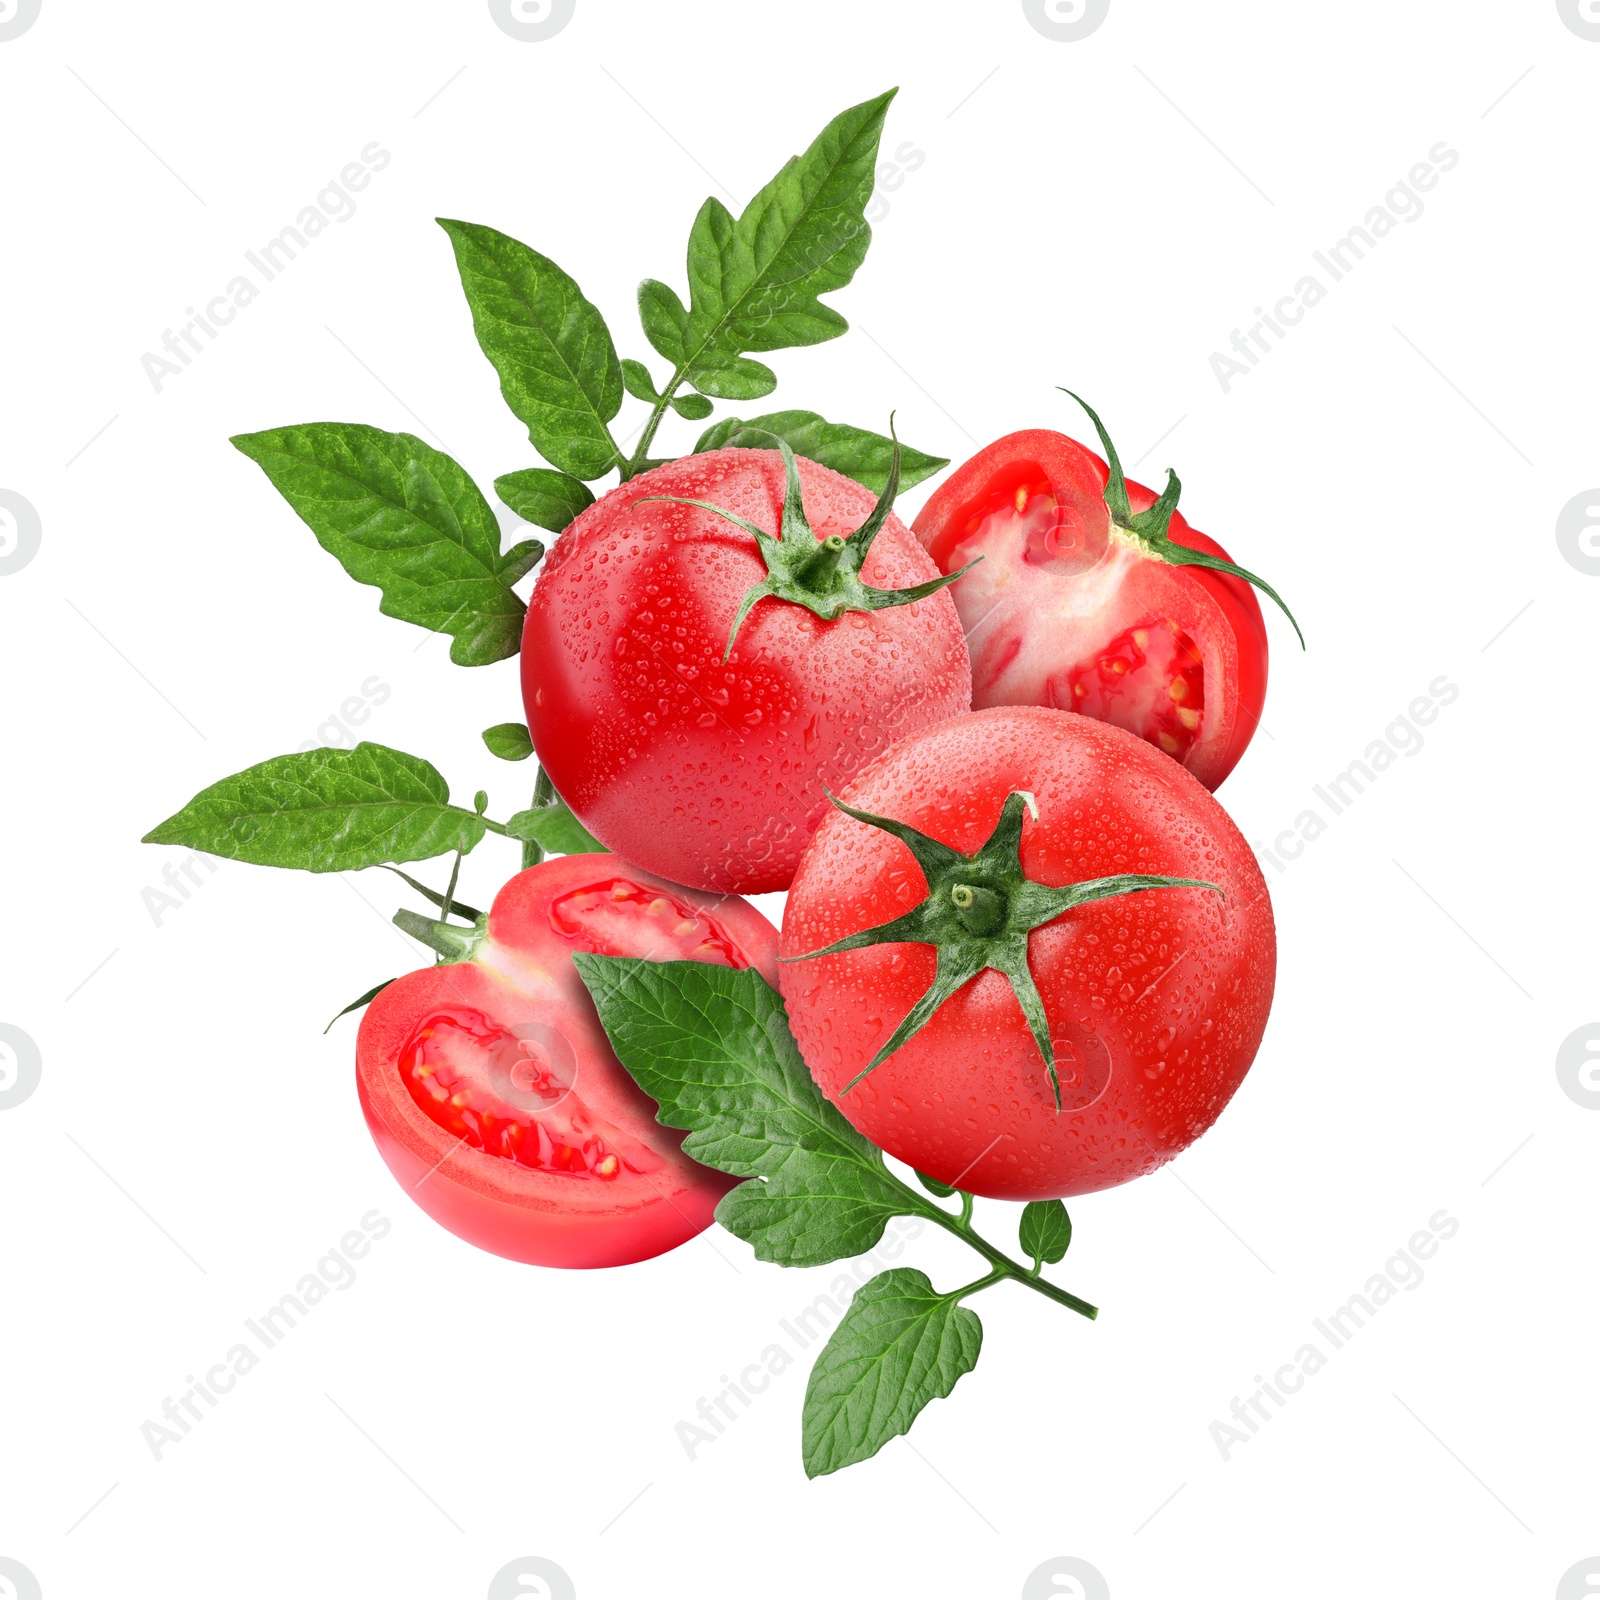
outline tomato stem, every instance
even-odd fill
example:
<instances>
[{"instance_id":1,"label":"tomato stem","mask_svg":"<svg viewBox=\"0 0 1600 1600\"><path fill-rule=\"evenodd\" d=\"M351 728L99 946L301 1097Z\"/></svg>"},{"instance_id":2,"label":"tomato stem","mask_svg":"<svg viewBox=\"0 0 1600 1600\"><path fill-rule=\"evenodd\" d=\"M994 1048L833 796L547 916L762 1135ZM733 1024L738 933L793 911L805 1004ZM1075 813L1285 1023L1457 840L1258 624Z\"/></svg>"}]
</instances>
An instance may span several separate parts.
<instances>
[{"instance_id":1,"label":"tomato stem","mask_svg":"<svg viewBox=\"0 0 1600 1600\"><path fill-rule=\"evenodd\" d=\"M994 1270L984 1278L954 1293L958 1298L1006 1278L1012 1279L1092 1321L1099 1315L1097 1307L1039 1276L1011 1258L969 1228L966 1219L970 1217L973 1197L962 1191L963 1210L960 1218L927 1201L921 1213L965 1241L987 1259Z\"/></svg>"},{"instance_id":2,"label":"tomato stem","mask_svg":"<svg viewBox=\"0 0 1600 1600\"><path fill-rule=\"evenodd\" d=\"M840 558L846 548L844 537L834 534L819 542L815 552L804 560L796 574L797 578L818 595L825 595L832 591L834 577L838 570Z\"/></svg>"},{"instance_id":3,"label":"tomato stem","mask_svg":"<svg viewBox=\"0 0 1600 1600\"><path fill-rule=\"evenodd\" d=\"M685 377L682 368L675 371L653 406L633 455L625 460L618 454L619 483L625 483L642 470L648 459L648 451L672 398Z\"/></svg>"},{"instance_id":4,"label":"tomato stem","mask_svg":"<svg viewBox=\"0 0 1600 1600\"><path fill-rule=\"evenodd\" d=\"M1002 1271L996 1269L967 1285L946 1294L944 1298L948 1300L957 1301L988 1287L1001 1280L1005 1275Z\"/></svg>"},{"instance_id":5,"label":"tomato stem","mask_svg":"<svg viewBox=\"0 0 1600 1600\"><path fill-rule=\"evenodd\" d=\"M458 847L455 855L450 876L442 900L441 921L447 921L453 909L455 893L458 881L463 853Z\"/></svg>"},{"instance_id":6,"label":"tomato stem","mask_svg":"<svg viewBox=\"0 0 1600 1600\"><path fill-rule=\"evenodd\" d=\"M537 809L550 805L554 798L554 788L542 765L538 771L531 802L531 809ZM521 866L524 871L544 860L545 851L535 839L523 840Z\"/></svg>"}]
</instances>

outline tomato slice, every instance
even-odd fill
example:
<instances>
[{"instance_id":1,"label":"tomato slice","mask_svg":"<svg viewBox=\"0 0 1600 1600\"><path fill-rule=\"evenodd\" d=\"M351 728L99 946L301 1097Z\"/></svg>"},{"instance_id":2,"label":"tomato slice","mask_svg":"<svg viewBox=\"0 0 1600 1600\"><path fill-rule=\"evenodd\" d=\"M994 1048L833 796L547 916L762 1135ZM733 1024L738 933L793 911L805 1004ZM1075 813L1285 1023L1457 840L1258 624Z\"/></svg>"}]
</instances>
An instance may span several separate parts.
<instances>
[{"instance_id":1,"label":"tomato slice","mask_svg":"<svg viewBox=\"0 0 1600 1600\"><path fill-rule=\"evenodd\" d=\"M1212 790L1230 773L1259 724L1267 677L1267 638L1261 610L1250 584L1234 574L1164 561L1115 524L1103 498L1110 473L1105 461L1062 433L1031 429L997 440L959 469L926 504L912 528L943 572L983 557L952 589L973 657L973 708L1032 704L1078 712L1130 731L1174 757ZM1174 512L1167 532L1175 543L1228 561L1227 553ZM1130 479L1126 488L1135 514L1155 504L1154 492Z\"/></svg>"},{"instance_id":2,"label":"tomato slice","mask_svg":"<svg viewBox=\"0 0 1600 1600\"><path fill-rule=\"evenodd\" d=\"M486 931L470 959L413 972L383 990L366 1011L358 1043L357 1077L361 1103L377 1147L403 1188L434 1220L475 1245L511 1259L544 1266L597 1267L641 1261L683 1243L711 1223L716 1202L737 1181L682 1154L682 1134L655 1121L655 1107L616 1060L571 958L575 951L757 968L775 984L777 932L746 901L683 890L603 854L561 857L530 868L504 885L489 914Z\"/></svg>"}]
</instances>

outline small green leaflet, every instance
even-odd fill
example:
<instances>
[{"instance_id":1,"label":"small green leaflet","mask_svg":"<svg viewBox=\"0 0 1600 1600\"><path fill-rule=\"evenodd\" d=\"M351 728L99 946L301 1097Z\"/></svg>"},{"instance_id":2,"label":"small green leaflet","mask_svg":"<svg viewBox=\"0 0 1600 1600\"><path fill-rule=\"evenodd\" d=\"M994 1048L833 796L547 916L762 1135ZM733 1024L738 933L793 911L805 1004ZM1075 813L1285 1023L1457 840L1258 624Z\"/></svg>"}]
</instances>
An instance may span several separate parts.
<instances>
[{"instance_id":1,"label":"small green leaflet","mask_svg":"<svg viewBox=\"0 0 1600 1600\"><path fill-rule=\"evenodd\" d=\"M940 1182L917 1170L916 1176L923 1187L930 1193L940 1198L947 1198L957 1194L957 1190Z\"/></svg>"},{"instance_id":2,"label":"small green leaflet","mask_svg":"<svg viewBox=\"0 0 1600 1600\"><path fill-rule=\"evenodd\" d=\"M379 994L391 984L397 980L392 978L381 982L341 1009L330 1021L323 1031L325 1036L340 1018L369 1004Z\"/></svg>"},{"instance_id":3,"label":"small green leaflet","mask_svg":"<svg viewBox=\"0 0 1600 1600\"><path fill-rule=\"evenodd\" d=\"M583 482L565 473L545 468L527 468L497 478L494 482L495 492L509 508L524 520L552 532L560 533L595 500L593 494Z\"/></svg>"},{"instance_id":4,"label":"small green leaflet","mask_svg":"<svg viewBox=\"0 0 1600 1600\"><path fill-rule=\"evenodd\" d=\"M702 394L733 400L753 399L771 391L776 377L747 353L820 343L846 332L846 320L816 297L848 284L864 258L872 235L863 213L872 193L878 145L892 90L834 117L802 155L790 159L735 219L719 199L707 199L691 228L687 260L690 306L667 284L648 279L639 289L640 318L651 345Z\"/></svg>"},{"instance_id":5,"label":"small green leaflet","mask_svg":"<svg viewBox=\"0 0 1600 1600\"><path fill-rule=\"evenodd\" d=\"M493 726L484 730L482 734L483 741L492 754L503 760L517 762L528 759L533 753L533 745L526 724L511 722Z\"/></svg>"},{"instance_id":6,"label":"small green leaflet","mask_svg":"<svg viewBox=\"0 0 1600 1600\"><path fill-rule=\"evenodd\" d=\"M454 460L411 435L346 423L313 423L236 436L230 441L257 465L354 580L382 589L381 613L452 636L451 659L459 665L480 666L518 653L525 605L511 588L542 556L544 545L533 539L502 553L500 529L492 510L472 480Z\"/></svg>"},{"instance_id":7,"label":"small green leaflet","mask_svg":"<svg viewBox=\"0 0 1600 1600\"><path fill-rule=\"evenodd\" d=\"M639 361L625 357L620 363L622 382L628 394L648 404L654 404L661 398L647 368Z\"/></svg>"},{"instance_id":8,"label":"small green leaflet","mask_svg":"<svg viewBox=\"0 0 1600 1600\"><path fill-rule=\"evenodd\" d=\"M982 1327L978 1316L958 1303L957 1293L938 1293L922 1271L896 1268L872 1279L858 1291L811 1371L802 1411L802 1455L807 1477L815 1478L868 1458L894 1437L906 1432L929 1401L948 1396L958 1380L975 1366L982 1345Z\"/></svg>"},{"instance_id":9,"label":"small green leaflet","mask_svg":"<svg viewBox=\"0 0 1600 1600\"><path fill-rule=\"evenodd\" d=\"M830 424L816 412L788 410L746 419L722 418L702 434L695 446L695 454L728 447L772 448L772 433L781 436L797 455L826 466L881 494L887 481L893 450L892 438L846 424ZM948 458L934 457L901 444L900 489L910 488L949 464Z\"/></svg>"},{"instance_id":10,"label":"small green leaflet","mask_svg":"<svg viewBox=\"0 0 1600 1600\"><path fill-rule=\"evenodd\" d=\"M752 1247L759 1259L790 1266L813 1265L863 1253L877 1244L889 1219L932 1207L889 1173L880 1151L852 1128L816 1087L789 1031L781 998L754 969L738 971L698 962L655 962L578 953L574 958L617 1055L643 1090L658 1102L660 1122L691 1131L682 1148L698 1160L748 1180L724 1197L717 1207L717 1221Z\"/></svg>"},{"instance_id":11,"label":"small green leaflet","mask_svg":"<svg viewBox=\"0 0 1600 1600\"><path fill-rule=\"evenodd\" d=\"M563 855L606 852L607 848L589 833L565 804L558 798L551 803L515 813L506 824L508 834L515 839L535 842L547 853Z\"/></svg>"},{"instance_id":12,"label":"small green leaflet","mask_svg":"<svg viewBox=\"0 0 1600 1600\"><path fill-rule=\"evenodd\" d=\"M576 282L552 261L522 243L490 227L442 218L437 221L450 237L479 345L499 375L502 394L510 410L527 426L531 443L550 464L580 479L597 479L617 464L621 457L607 425L621 408L622 372L610 333L599 311L585 298Z\"/></svg>"},{"instance_id":13,"label":"small green leaflet","mask_svg":"<svg viewBox=\"0 0 1600 1600\"><path fill-rule=\"evenodd\" d=\"M1033 1261L1052 1264L1063 1259L1070 1245L1072 1234L1070 1218L1060 1199L1030 1202L1025 1206L1019 1226L1019 1242L1023 1253Z\"/></svg>"},{"instance_id":14,"label":"small green leaflet","mask_svg":"<svg viewBox=\"0 0 1600 1600\"><path fill-rule=\"evenodd\" d=\"M448 784L430 762L365 741L351 750L322 749L278 757L230 776L200 792L185 807L145 836L144 843L177 845L252 864L321 872L353 870L381 864L427 859L458 850L469 853L486 831L481 816L449 803Z\"/></svg>"}]
</instances>

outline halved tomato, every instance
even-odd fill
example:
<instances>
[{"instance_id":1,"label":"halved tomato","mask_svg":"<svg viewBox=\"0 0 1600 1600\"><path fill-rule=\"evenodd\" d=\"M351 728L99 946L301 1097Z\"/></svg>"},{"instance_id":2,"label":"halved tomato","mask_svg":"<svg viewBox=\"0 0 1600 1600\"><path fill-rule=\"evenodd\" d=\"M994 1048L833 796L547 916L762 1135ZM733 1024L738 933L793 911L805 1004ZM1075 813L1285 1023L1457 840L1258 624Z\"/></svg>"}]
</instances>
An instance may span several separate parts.
<instances>
[{"instance_id":1,"label":"halved tomato","mask_svg":"<svg viewBox=\"0 0 1600 1600\"><path fill-rule=\"evenodd\" d=\"M1061 433L1028 429L997 440L957 470L923 508L912 528L943 572L982 558L952 589L972 656L974 709L1030 704L1078 712L1132 732L1175 758L1212 790L1231 772L1258 725L1266 690L1268 652L1265 625L1251 583L1278 597L1175 511L1179 481L1172 475L1163 496L1125 477L1098 417L1091 411L1109 462Z\"/></svg>"},{"instance_id":2,"label":"halved tomato","mask_svg":"<svg viewBox=\"0 0 1600 1600\"><path fill-rule=\"evenodd\" d=\"M369 1005L358 1039L357 1080L362 1107L378 1149L407 1194L444 1227L478 1247L524 1263L563 1267L613 1266L644 1260L681 1244L710 1225L717 1200L737 1181L682 1155L682 1133L658 1125L654 1106L617 1061L571 959L574 951L756 968L775 985L777 930L742 899L696 893L642 872L610 854L581 854L546 861L510 879L477 929L433 923L434 936L455 958L392 982Z\"/></svg>"}]
</instances>

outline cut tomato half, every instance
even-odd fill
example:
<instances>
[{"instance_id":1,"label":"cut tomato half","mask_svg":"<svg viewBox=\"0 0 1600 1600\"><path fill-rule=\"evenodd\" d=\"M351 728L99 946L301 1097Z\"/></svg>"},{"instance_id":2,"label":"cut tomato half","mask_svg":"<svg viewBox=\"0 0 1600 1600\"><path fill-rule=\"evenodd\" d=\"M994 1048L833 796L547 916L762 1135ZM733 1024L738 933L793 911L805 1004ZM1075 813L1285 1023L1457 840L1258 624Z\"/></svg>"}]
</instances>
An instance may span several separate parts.
<instances>
[{"instance_id":1,"label":"cut tomato half","mask_svg":"<svg viewBox=\"0 0 1600 1600\"><path fill-rule=\"evenodd\" d=\"M1178 760L1211 790L1227 777L1258 727L1266 690L1268 645L1261 609L1247 575L1187 561L1188 556L1234 566L1222 547L1190 526L1166 498L1124 479L1129 522L1160 525L1160 536L1148 537L1121 524L1106 501L1114 470L1101 457L1059 432L1030 430L1005 436L960 467L917 516L913 530L944 572L982 558L952 589L973 658L973 708L1034 704L1082 713L1134 733Z\"/></svg>"},{"instance_id":2,"label":"cut tomato half","mask_svg":"<svg viewBox=\"0 0 1600 1600\"><path fill-rule=\"evenodd\" d=\"M745 901L690 891L636 870L609 853L551 859L523 872L504 885L480 930L460 929L464 958L410 974L385 988L366 1010L358 1041L357 1078L362 1107L380 1153L409 1196L445 1228L481 1248L524 1263L563 1267L614 1266L647 1259L683 1243L710 1225L717 1201L737 1181L682 1154L682 1133L660 1126L652 1103L616 1060L571 958L575 951L757 968L775 985L777 930Z\"/></svg>"}]
</instances>

